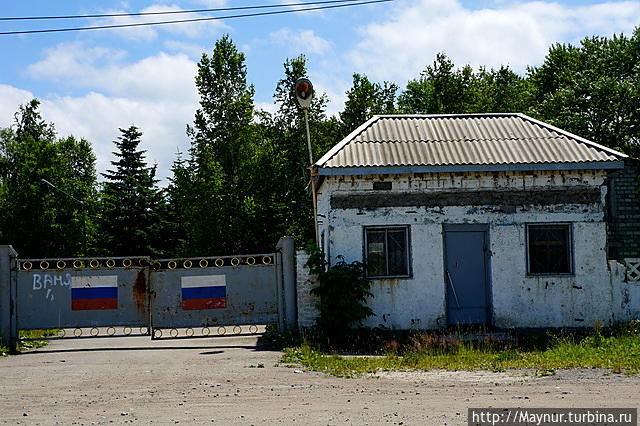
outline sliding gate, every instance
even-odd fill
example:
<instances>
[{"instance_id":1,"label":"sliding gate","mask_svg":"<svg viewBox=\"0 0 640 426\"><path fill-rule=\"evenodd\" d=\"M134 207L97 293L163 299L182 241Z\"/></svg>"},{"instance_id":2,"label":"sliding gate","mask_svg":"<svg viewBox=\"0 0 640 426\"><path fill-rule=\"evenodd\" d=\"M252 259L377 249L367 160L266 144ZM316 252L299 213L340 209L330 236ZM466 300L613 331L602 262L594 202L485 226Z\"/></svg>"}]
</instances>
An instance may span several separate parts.
<instances>
[{"instance_id":1,"label":"sliding gate","mask_svg":"<svg viewBox=\"0 0 640 426\"><path fill-rule=\"evenodd\" d=\"M115 327L128 327L129 332L134 328L149 327L149 259L145 257L122 258L52 259L32 259L18 260L17 287L17 327L22 330L37 329L60 329L63 335L66 329L73 329L74 336L78 337L83 334L83 328L91 328L90 333L94 335L99 331L98 327L107 327L109 335L115 333Z\"/></svg>"},{"instance_id":2,"label":"sliding gate","mask_svg":"<svg viewBox=\"0 0 640 426\"><path fill-rule=\"evenodd\" d=\"M280 240L277 252L266 254L154 260L147 257L60 259L13 259L14 284L7 286L0 279L0 298L5 292L15 304L11 320L20 330L39 329L59 329L62 336L130 334L134 331L157 338L184 336L238 334L244 331L255 333L260 325L277 324L286 328L295 327L296 310L294 252L292 239Z\"/></svg>"},{"instance_id":3,"label":"sliding gate","mask_svg":"<svg viewBox=\"0 0 640 426\"><path fill-rule=\"evenodd\" d=\"M249 326L246 331L257 332L257 324L270 324L279 322L281 287L273 284L281 282L278 258L276 253L258 255L223 257L158 260L151 265L151 321L153 329L152 336L156 338L179 335L179 328L185 329L184 335L191 336L198 332L202 335L234 333L238 334L243 331L242 326Z\"/></svg>"}]
</instances>

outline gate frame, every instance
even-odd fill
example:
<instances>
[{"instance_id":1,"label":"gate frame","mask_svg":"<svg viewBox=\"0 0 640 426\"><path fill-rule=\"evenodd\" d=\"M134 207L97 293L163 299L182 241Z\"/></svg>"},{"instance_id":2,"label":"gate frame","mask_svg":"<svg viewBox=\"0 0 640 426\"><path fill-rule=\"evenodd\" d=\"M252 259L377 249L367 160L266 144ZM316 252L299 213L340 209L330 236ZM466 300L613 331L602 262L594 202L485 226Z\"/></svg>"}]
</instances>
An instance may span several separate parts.
<instances>
[{"instance_id":1,"label":"gate frame","mask_svg":"<svg viewBox=\"0 0 640 426\"><path fill-rule=\"evenodd\" d=\"M11 245L0 245L0 340L4 340L8 347L11 354L17 353L18 334L17 321L17 254Z\"/></svg>"}]
</instances>

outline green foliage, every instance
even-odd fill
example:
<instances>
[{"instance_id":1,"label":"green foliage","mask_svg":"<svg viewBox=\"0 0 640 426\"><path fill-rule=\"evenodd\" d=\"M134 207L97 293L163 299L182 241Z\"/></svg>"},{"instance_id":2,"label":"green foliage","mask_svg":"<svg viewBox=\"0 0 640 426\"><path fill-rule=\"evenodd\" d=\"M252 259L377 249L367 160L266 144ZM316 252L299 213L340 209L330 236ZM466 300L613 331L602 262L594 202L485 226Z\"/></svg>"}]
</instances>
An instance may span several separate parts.
<instances>
[{"instance_id":1,"label":"green foliage","mask_svg":"<svg viewBox=\"0 0 640 426\"><path fill-rule=\"evenodd\" d=\"M534 114L546 121L586 138L636 157L640 156L640 134L638 101L640 97L640 66L640 27L637 27L630 38L616 34L612 38L600 37L589 37L582 40L579 46L556 44L550 48L543 65L529 69L529 78L534 88Z\"/></svg>"},{"instance_id":2,"label":"green foliage","mask_svg":"<svg viewBox=\"0 0 640 426\"><path fill-rule=\"evenodd\" d=\"M343 130L345 136L376 114L391 114L395 112L396 99L398 88L396 84L385 81L381 84L372 82L363 74L353 73L353 87L346 92L347 98L344 109L339 115Z\"/></svg>"},{"instance_id":3,"label":"green foliage","mask_svg":"<svg viewBox=\"0 0 640 426\"><path fill-rule=\"evenodd\" d=\"M342 377L354 377L362 374L390 370L428 370L435 369L458 370L480 370L503 371L507 369L535 369L542 375L552 374L557 369L580 368L603 368L615 373L640 374L640 336L636 324L631 323L616 327L605 335L600 328L578 334L565 332L547 335L544 344L539 348L534 348L526 341L502 340L489 337L482 339L464 339L458 335L427 333L417 333L401 339L391 338L382 343L377 352L384 355L358 357L327 355L308 345L287 349L280 362L300 364L308 369Z\"/></svg>"},{"instance_id":4,"label":"green foliage","mask_svg":"<svg viewBox=\"0 0 640 426\"><path fill-rule=\"evenodd\" d=\"M138 149L142 135L137 127L132 126L127 129L120 129L121 135L115 142L117 150L114 154L118 159L110 163L115 167L103 175L105 179L100 196L100 207L99 226L101 251L106 255L118 254L122 256L135 255L155 255L159 253L156 243L160 238L158 226L160 222L159 212L164 201L161 193L157 186L158 181L155 177L156 167L148 167L144 157L145 151Z\"/></svg>"},{"instance_id":5,"label":"green foliage","mask_svg":"<svg viewBox=\"0 0 640 426\"><path fill-rule=\"evenodd\" d=\"M200 98L199 108L196 112L193 126L188 127L188 134L192 141L188 159L184 162L179 158L173 165L174 174L168 191L171 197L172 211L181 223L176 229L178 233L177 239L182 242L181 254L194 255L198 253L221 254L257 250L255 235L259 235L254 225L260 223L259 206L254 197L257 192L258 182L265 184L259 173L261 164L256 164L262 157L256 152L255 131L252 125L254 87L247 84L245 58L238 50L229 36L225 35L216 42L211 56L204 53L198 65L196 84Z\"/></svg>"},{"instance_id":6,"label":"green foliage","mask_svg":"<svg viewBox=\"0 0 640 426\"><path fill-rule=\"evenodd\" d=\"M13 126L0 130L0 242L14 245L21 257L56 257L86 254L187 256L258 252L273 246L282 235L294 236L299 246L314 238L308 155L303 113L297 105L293 88L295 80L308 74L307 59L302 55L286 60L274 93L276 112L254 111L254 87L248 83L245 58L227 34L199 61L195 82L201 101L187 132L192 144L184 158L178 153L167 189L158 189L154 167L147 166L143 152L136 149L141 136L136 128L123 130L114 170L108 172L98 201L94 154L88 141L71 136L59 139L53 126L41 118L36 99L19 108ZM457 66L442 52L401 90L392 82L372 82L363 74L353 74L352 87L346 92L345 108L334 117L327 117L327 96L317 92L308 114L314 160L374 114L403 113L461 113L522 112L632 156L640 157L640 84L640 26L629 36L588 37L576 45L551 45L544 63L521 76L506 66L492 69ZM44 178L58 189L46 185Z\"/></svg>"},{"instance_id":7,"label":"green foliage","mask_svg":"<svg viewBox=\"0 0 640 426\"><path fill-rule=\"evenodd\" d=\"M476 72L468 65L457 69L453 63L445 54L439 52L434 62L426 67L419 78L408 82L406 88L398 98L398 109L405 113L447 114L460 113L521 112L526 112L530 107L531 99L530 88L527 80L519 76L506 66L502 66L497 70L492 69L488 71L482 67Z\"/></svg>"},{"instance_id":8,"label":"green foliage","mask_svg":"<svg viewBox=\"0 0 640 426\"><path fill-rule=\"evenodd\" d=\"M351 328L360 327L362 321L374 313L366 304L367 300L374 296L370 291L371 281L366 278L366 267L364 263L356 261L351 263L346 263L342 257L338 255L338 262L328 268L324 255L316 249L311 249L311 255L307 264L311 273L317 276L319 285L311 290L312 294L319 296L320 300L317 305L320 315L316 322L318 327L328 338L336 340L347 339Z\"/></svg>"},{"instance_id":9,"label":"green foliage","mask_svg":"<svg viewBox=\"0 0 640 426\"><path fill-rule=\"evenodd\" d=\"M90 213L94 204L96 189L95 157L89 143L83 139L78 140L72 136L58 140L54 126L45 122L38 111L39 102L35 99L20 107L15 117L14 126L0 130L0 207L4 213L0 216L0 242L13 245L22 257L32 257L75 256L83 253L85 229L90 243L94 228L93 219ZM45 180L56 186L54 190Z\"/></svg>"}]
</instances>

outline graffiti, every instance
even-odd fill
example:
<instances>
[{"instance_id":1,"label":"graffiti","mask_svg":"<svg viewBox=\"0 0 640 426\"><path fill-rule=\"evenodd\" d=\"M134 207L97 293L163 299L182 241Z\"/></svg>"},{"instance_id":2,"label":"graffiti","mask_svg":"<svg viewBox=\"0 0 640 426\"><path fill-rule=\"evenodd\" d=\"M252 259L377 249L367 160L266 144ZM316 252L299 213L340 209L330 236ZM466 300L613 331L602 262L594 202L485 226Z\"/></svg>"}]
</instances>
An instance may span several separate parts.
<instances>
[{"instance_id":1,"label":"graffiti","mask_svg":"<svg viewBox=\"0 0 640 426\"><path fill-rule=\"evenodd\" d=\"M42 274L34 273L32 279L32 291L45 291L45 299L51 301L55 300L54 292L52 290L58 287L70 287L71 283L71 274L67 273L63 275L57 274Z\"/></svg>"}]
</instances>

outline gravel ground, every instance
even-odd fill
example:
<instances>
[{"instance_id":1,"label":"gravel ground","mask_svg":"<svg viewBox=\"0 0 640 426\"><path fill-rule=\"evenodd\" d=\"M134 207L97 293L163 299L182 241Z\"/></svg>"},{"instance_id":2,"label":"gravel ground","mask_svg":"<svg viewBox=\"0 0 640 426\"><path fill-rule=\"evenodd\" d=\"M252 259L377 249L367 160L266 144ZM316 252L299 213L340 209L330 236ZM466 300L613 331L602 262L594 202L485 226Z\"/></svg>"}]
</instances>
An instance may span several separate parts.
<instances>
[{"instance_id":1,"label":"gravel ground","mask_svg":"<svg viewBox=\"0 0 640 426\"><path fill-rule=\"evenodd\" d=\"M243 336L189 339L167 339L152 341L147 337L128 337L65 339L54 340L46 347L17 356L0 358L0 424L177 424L307 424L320 425L349 424L466 425L467 407L638 407L640 403L640 377L609 374L602 370L589 369L561 371L552 376L538 377L527 371L501 372L386 372L373 377L342 379L275 365L282 354L257 345L257 336Z\"/></svg>"}]
</instances>

